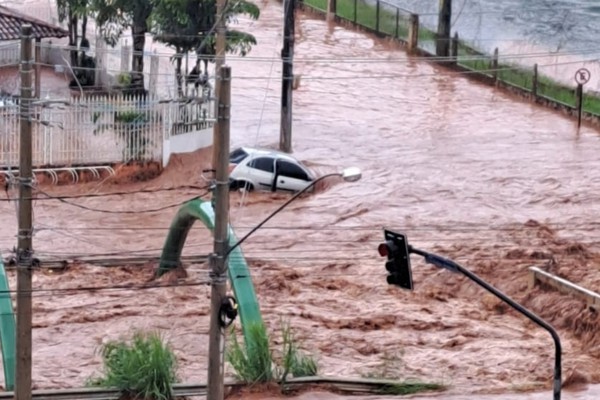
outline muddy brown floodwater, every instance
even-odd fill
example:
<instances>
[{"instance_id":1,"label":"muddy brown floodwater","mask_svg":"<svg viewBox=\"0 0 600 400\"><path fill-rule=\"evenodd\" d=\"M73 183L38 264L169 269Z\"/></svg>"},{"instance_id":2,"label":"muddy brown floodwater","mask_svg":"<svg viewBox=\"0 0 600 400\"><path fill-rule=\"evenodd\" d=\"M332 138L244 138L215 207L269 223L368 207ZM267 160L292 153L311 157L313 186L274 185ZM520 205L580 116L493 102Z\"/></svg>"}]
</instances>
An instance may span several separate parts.
<instances>
[{"instance_id":1,"label":"muddy brown floodwater","mask_svg":"<svg viewBox=\"0 0 600 400\"><path fill-rule=\"evenodd\" d=\"M300 14L295 71L302 75L301 85L294 93L294 155L322 174L353 165L362 168L363 180L353 184L333 182L294 203L244 243L263 312L276 343L281 319L288 320L305 348L318 357L321 374L337 376L374 376L420 380L448 385L448 393L460 395L547 390L552 386L553 346L549 336L465 279L413 259L414 292L409 292L387 286L383 262L376 251L384 226L405 231L412 245L454 258L536 311L559 329L564 345L564 376L568 385L600 383L598 315L582 303L549 290L528 289L528 266L537 265L596 291L600 285L598 231L600 208L600 138L597 131L585 127L578 131L573 121L405 54L390 43ZM108 269L81 264L61 273L36 273L33 284L37 289L84 288L68 292L35 292L34 386L49 388L79 386L101 367L96 350L102 342L130 334L133 328L161 330L171 342L180 362L182 381L205 381L206 369L209 291L205 285L145 290L88 290L92 287L144 283L151 275L153 266ZM39 258L76 258L80 254L158 255L175 209L145 214L109 214L82 210L57 201L35 202L35 248ZM275 147L278 142L282 5L275 2L259 2L263 13L259 22L241 21L241 28L256 32L259 43L246 60L230 57L233 72L232 145ZM118 184L109 180L77 186L43 187L53 194L94 193L203 183L198 172L209 160L208 150L174 159L161 177L148 183ZM114 210L140 210L178 203L198 193L188 190L72 200L88 207ZM285 194L232 194L231 220L239 237L288 198ZM15 243L16 222L14 204L1 202L0 247L7 253ZM207 254L211 248L209 233L198 227L191 232L184 254ZM187 265L187 282L205 282L206 265ZM312 393L299 398L336 399L340 396ZM576 392L571 398L598 398L591 392ZM533 395L514 395L514 399L539 398Z\"/></svg>"}]
</instances>

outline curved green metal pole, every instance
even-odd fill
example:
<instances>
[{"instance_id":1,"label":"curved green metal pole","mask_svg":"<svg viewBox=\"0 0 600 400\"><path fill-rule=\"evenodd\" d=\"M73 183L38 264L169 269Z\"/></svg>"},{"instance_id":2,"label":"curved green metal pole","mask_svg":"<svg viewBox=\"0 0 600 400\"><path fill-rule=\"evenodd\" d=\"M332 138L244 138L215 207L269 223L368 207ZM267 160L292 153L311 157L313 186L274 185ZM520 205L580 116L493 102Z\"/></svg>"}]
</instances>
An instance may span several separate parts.
<instances>
[{"instance_id":1,"label":"curved green metal pole","mask_svg":"<svg viewBox=\"0 0 600 400\"><path fill-rule=\"evenodd\" d=\"M8 281L2 260L0 257L0 341L3 363L6 390L10 391L14 390L15 372L15 362L16 340L15 336L16 332L16 325Z\"/></svg>"},{"instance_id":2,"label":"curved green metal pole","mask_svg":"<svg viewBox=\"0 0 600 400\"><path fill-rule=\"evenodd\" d=\"M181 265L181 255L187 236L195 221L200 220L209 230L214 231L215 217L211 202L198 199L189 202L180 208L171 224L162 252L159 266L156 272L157 277ZM238 310L246 343L248 346L249 340L248 327L257 323L264 324L248 267L240 248L236 247L229 256L229 277L238 305ZM230 226L229 231L229 242L231 247L238 242Z\"/></svg>"}]
</instances>

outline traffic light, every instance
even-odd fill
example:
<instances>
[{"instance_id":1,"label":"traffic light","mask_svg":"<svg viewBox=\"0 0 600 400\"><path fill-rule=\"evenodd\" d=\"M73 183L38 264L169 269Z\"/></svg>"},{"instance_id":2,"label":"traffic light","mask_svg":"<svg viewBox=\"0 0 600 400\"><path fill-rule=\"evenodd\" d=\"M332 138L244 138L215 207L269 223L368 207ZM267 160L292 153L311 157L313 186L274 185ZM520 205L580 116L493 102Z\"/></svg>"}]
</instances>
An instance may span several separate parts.
<instances>
[{"instance_id":1,"label":"traffic light","mask_svg":"<svg viewBox=\"0 0 600 400\"><path fill-rule=\"evenodd\" d=\"M387 256L386 268L389 273L387 280L388 284L399 286L406 289L412 290L413 286L408 245L408 243L405 235L384 229L384 237L385 241L378 246L378 251L381 256Z\"/></svg>"}]
</instances>

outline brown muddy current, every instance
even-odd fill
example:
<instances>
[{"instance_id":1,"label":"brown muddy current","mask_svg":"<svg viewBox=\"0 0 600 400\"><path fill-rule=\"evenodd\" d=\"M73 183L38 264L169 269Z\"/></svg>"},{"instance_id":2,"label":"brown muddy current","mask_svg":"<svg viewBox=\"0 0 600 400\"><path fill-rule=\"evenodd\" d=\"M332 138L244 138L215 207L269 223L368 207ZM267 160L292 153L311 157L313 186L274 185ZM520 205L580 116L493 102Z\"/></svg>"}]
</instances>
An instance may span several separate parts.
<instances>
[{"instance_id":1,"label":"brown muddy current","mask_svg":"<svg viewBox=\"0 0 600 400\"><path fill-rule=\"evenodd\" d=\"M413 256L414 292L409 292L387 286L383 262L376 250L384 226L406 231L412 245L454 258L533 309L559 329L564 345L564 378L573 386L600 382L598 314L580 302L546 289L528 290L528 267L537 265L593 290L600 288L598 216L600 212L600 138L596 130L585 127L578 131L574 121L407 55L389 43L299 14L295 72L302 75L300 87L294 93L294 155L322 174L355 165L363 170L363 179L356 183L332 182L291 205L244 244L264 316L277 344L280 320L288 320L306 349L317 356L322 374L347 377L372 376L415 379L448 385L450 393L459 395L549 390L551 383L554 350L549 335L461 277L425 264ZM98 348L103 342L131 334L133 328L162 331L177 352L183 382L206 380L209 289L205 285L144 290L85 290L66 292L36 292L34 299L34 380L36 389L80 386L101 368ZM35 250L41 259L76 259L78 255L158 255L176 208L145 214L104 214L75 208L57 201L35 202ZM278 142L282 8L277 2L262 2L262 18L256 22L241 21L241 27L256 32L259 43L246 60L230 59L233 72L232 145L276 147ZM42 187L53 194L97 193L204 183L199 171L209 163L209 150L174 158L161 177L146 183L126 183L129 170L121 167L118 178L76 186ZM102 287L118 284L142 284L150 278L154 264L143 267L107 268L78 264L66 271L35 273L35 289ZM175 204L198 194L193 189L72 200L88 207L115 210L141 210ZM288 198L281 194L231 194L231 219L240 237ZM0 246L6 256L16 241L15 204L1 202ZM211 250L210 234L198 226L190 235L184 254L206 254ZM187 265L188 275L181 282L205 281L206 265ZM312 392L298 398L337 399L341 396ZM565 398L597 398L599 393L571 392ZM542 398L536 395L515 395L515 399Z\"/></svg>"}]
</instances>

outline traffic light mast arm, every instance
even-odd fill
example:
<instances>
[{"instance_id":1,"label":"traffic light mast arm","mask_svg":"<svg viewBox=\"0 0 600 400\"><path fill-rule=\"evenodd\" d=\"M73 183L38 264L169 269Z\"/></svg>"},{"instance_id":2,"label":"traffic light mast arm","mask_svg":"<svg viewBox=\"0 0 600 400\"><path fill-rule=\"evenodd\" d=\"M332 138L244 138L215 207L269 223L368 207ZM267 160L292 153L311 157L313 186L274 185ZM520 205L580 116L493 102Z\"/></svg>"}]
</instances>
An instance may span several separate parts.
<instances>
[{"instance_id":1,"label":"traffic light mast arm","mask_svg":"<svg viewBox=\"0 0 600 400\"><path fill-rule=\"evenodd\" d=\"M424 257L425 261L438 267L452 271L461 273L500 299L550 333L555 345L555 363L553 388L554 400L560 400L561 392L561 360L562 348L559 336L553 327L535 314L500 291L480 278L480 277L455 262L437 255L409 246L409 253L413 253Z\"/></svg>"}]
</instances>

